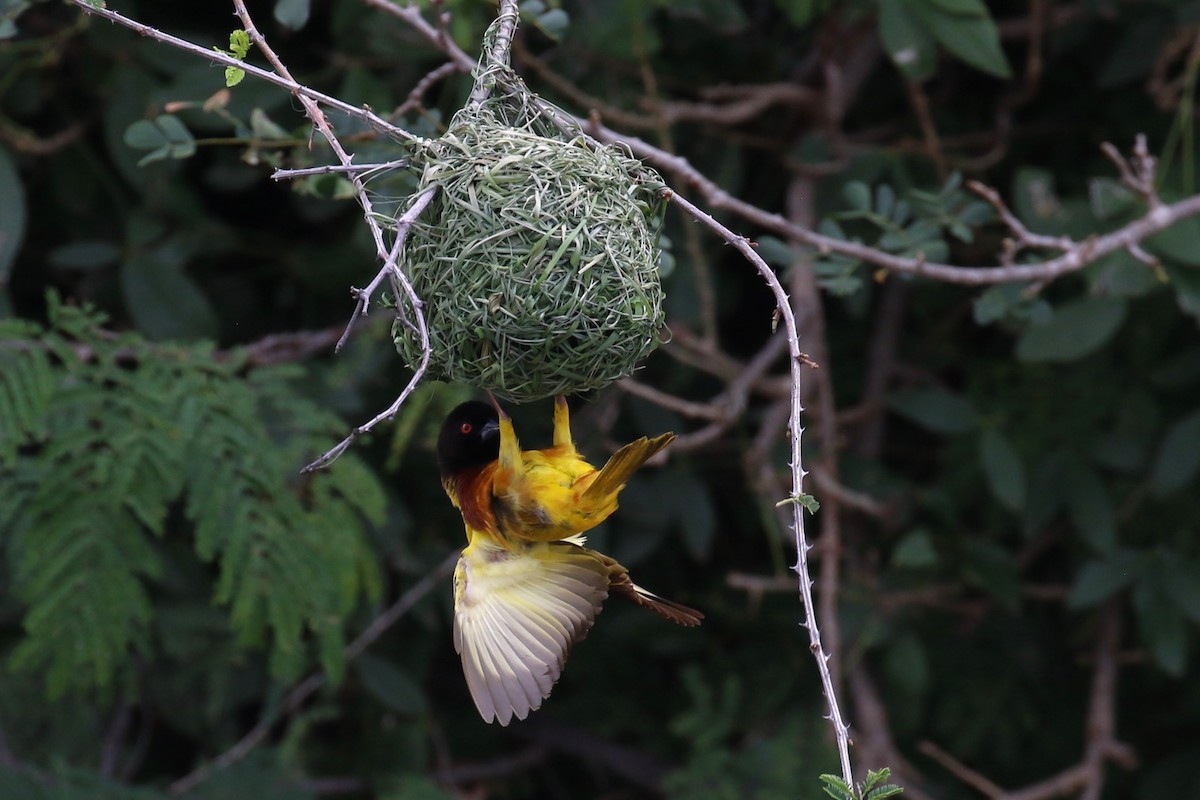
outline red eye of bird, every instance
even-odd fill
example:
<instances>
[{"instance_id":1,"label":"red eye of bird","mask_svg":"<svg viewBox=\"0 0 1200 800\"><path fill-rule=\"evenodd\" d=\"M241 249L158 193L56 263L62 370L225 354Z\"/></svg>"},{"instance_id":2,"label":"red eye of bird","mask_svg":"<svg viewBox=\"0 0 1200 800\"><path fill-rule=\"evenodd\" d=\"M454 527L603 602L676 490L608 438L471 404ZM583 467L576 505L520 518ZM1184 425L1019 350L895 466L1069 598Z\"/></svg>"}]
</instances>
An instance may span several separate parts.
<instances>
[{"instance_id":1,"label":"red eye of bird","mask_svg":"<svg viewBox=\"0 0 1200 800\"><path fill-rule=\"evenodd\" d=\"M468 422L463 422L460 426L460 432L463 434L468 434L472 433L473 429L473 425Z\"/></svg>"}]
</instances>

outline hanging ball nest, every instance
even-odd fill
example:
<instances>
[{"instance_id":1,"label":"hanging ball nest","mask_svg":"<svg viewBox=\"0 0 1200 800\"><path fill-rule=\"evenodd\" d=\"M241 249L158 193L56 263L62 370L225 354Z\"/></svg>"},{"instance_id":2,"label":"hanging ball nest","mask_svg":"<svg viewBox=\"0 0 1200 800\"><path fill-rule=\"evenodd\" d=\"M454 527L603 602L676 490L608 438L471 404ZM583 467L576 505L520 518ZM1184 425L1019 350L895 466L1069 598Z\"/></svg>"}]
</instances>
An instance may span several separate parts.
<instances>
[{"instance_id":1,"label":"hanging ball nest","mask_svg":"<svg viewBox=\"0 0 1200 800\"><path fill-rule=\"evenodd\" d=\"M659 233L664 187L659 177L619 148L599 145L578 134L566 139L552 113L535 102L516 76L505 70L492 94L500 97L458 112L445 136L428 144L417 158L423 169L415 196L434 186L439 191L410 232L401 263L423 303L431 351L430 376L474 384L516 403L603 387L629 374L657 346L664 321L659 273ZM423 351L415 328L399 317L392 330L398 350L410 365L417 365Z\"/></svg>"}]
</instances>

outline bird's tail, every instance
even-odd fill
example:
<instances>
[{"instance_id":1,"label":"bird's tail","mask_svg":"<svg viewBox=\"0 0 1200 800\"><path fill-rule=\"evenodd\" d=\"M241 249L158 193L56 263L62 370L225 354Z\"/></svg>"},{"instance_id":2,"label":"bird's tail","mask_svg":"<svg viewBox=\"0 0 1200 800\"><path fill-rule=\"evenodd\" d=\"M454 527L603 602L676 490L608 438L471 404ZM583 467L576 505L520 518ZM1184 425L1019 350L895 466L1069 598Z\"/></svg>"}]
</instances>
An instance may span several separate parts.
<instances>
[{"instance_id":1,"label":"bird's tail","mask_svg":"<svg viewBox=\"0 0 1200 800\"><path fill-rule=\"evenodd\" d=\"M652 438L644 437L626 445L613 454L588 487L583 496L585 501L598 501L616 494L636 470L649 459L671 443L677 437L672 433L668 433Z\"/></svg>"},{"instance_id":2,"label":"bird's tail","mask_svg":"<svg viewBox=\"0 0 1200 800\"><path fill-rule=\"evenodd\" d=\"M610 593L619 595L653 612L663 618L676 624L689 627L698 626L704 617L703 613L684 605L661 597L632 582L625 573L618 576L610 576Z\"/></svg>"}]
</instances>

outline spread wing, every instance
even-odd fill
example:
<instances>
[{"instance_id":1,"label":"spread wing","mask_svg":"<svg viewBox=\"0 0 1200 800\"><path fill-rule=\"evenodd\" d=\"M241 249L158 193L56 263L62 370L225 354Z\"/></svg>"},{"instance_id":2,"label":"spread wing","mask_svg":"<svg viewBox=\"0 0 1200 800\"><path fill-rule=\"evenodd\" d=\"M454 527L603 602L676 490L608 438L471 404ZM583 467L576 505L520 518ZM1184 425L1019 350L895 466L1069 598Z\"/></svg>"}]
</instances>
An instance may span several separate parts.
<instances>
[{"instance_id":1,"label":"spread wing","mask_svg":"<svg viewBox=\"0 0 1200 800\"><path fill-rule=\"evenodd\" d=\"M537 543L510 550L479 539L464 550L455 573L455 606L454 639L471 695L484 721L508 725L514 717L521 719L540 706L559 677L571 645L587 634L608 593L608 567L589 551L569 542Z\"/></svg>"}]
</instances>

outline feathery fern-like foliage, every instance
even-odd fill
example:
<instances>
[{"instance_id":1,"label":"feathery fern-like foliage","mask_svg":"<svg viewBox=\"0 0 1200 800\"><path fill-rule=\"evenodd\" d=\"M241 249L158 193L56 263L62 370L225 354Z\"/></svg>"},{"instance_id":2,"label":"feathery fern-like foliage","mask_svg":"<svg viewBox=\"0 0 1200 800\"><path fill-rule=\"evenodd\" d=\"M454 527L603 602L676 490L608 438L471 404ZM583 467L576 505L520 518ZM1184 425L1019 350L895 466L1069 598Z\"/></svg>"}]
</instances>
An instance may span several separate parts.
<instances>
[{"instance_id":1,"label":"feathery fern-like foliage","mask_svg":"<svg viewBox=\"0 0 1200 800\"><path fill-rule=\"evenodd\" d=\"M0 571L0 593L11 592L24 606L24 636L8 655L11 668L43 672L51 696L69 689L110 686L127 671L133 654L152 655L156 645L151 628L155 596L164 590L172 556L183 544L215 569L213 600L230 608L231 626L242 646L270 646L272 672L281 679L296 676L309 661L309 637L316 642L320 663L336 680L343 668L342 621L363 591L377 592L378 578L363 532L364 520L380 521L384 512L384 493L373 475L351 456L328 473L300 478L296 469L341 426L337 419L296 395L290 383L301 374L294 368L248 368L240 354L217 354L209 346L153 344L134 334L112 335L101 330L102 316L52 301L47 329L24 323L0 323Z\"/></svg>"}]
</instances>

